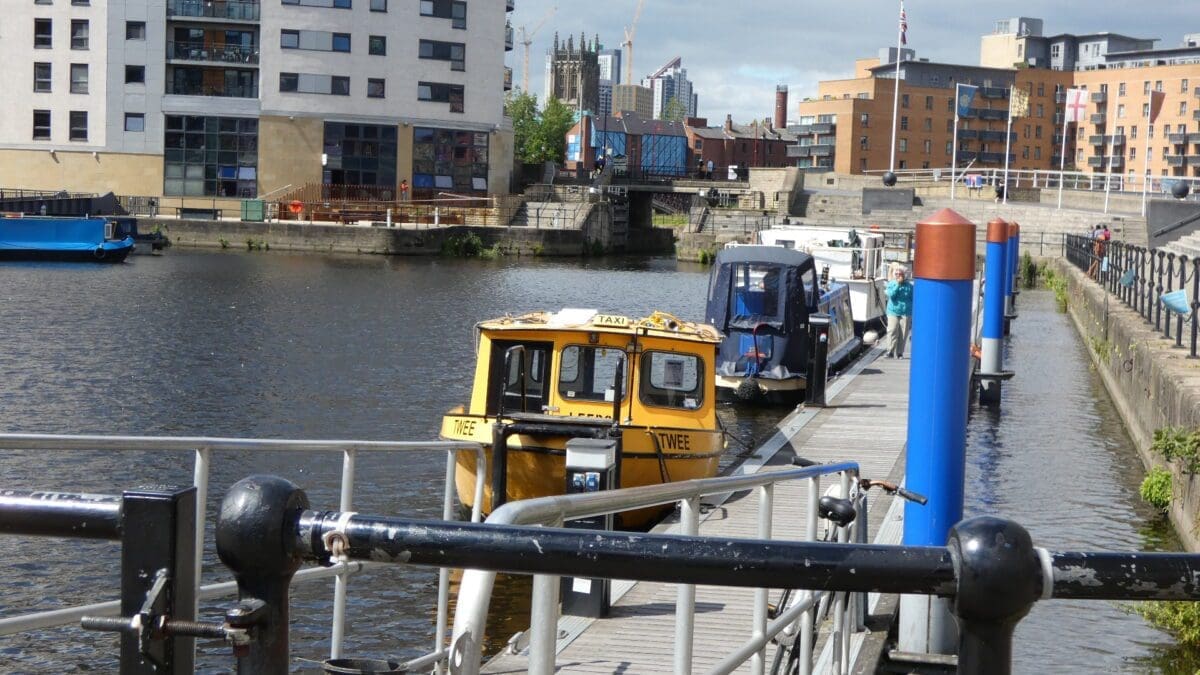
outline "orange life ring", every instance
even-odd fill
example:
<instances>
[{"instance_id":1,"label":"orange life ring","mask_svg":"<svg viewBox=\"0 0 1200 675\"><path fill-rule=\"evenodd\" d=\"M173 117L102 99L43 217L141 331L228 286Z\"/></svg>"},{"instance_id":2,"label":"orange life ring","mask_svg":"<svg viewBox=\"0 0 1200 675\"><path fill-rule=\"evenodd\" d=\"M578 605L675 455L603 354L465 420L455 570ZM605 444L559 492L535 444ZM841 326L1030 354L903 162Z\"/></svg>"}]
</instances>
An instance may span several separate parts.
<instances>
[{"instance_id":1,"label":"orange life ring","mask_svg":"<svg viewBox=\"0 0 1200 675\"><path fill-rule=\"evenodd\" d=\"M303 208L303 204L298 200L294 200L290 202L288 207L289 211L294 214L298 214L302 212Z\"/></svg>"}]
</instances>

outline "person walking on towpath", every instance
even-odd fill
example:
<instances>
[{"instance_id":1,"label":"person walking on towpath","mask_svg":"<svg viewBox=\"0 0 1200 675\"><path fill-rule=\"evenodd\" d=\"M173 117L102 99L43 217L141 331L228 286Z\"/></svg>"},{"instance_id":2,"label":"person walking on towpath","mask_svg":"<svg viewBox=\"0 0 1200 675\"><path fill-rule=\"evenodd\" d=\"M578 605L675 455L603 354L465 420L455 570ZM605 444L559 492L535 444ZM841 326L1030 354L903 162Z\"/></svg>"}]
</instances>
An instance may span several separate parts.
<instances>
[{"instance_id":1,"label":"person walking on towpath","mask_svg":"<svg viewBox=\"0 0 1200 675\"><path fill-rule=\"evenodd\" d=\"M887 358L903 358L905 345L910 329L912 311L913 285L906 277L906 270L901 266L896 266L893 271L893 277L885 288L885 294L888 299L886 309L888 319L887 334Z\"/></svg>"}]
</instances>

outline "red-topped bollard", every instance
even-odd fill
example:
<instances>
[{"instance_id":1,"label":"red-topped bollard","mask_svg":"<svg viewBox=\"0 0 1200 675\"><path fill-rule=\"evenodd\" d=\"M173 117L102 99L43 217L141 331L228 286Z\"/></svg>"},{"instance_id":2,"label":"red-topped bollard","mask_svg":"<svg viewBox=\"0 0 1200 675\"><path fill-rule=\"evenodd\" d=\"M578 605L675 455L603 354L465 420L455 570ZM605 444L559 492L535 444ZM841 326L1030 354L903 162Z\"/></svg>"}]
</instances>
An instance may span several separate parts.
<instances>
[{"instance_id":1,"label":"red-topped bollard","mask_svg":"<svg viewBox=\"0 0 1200 675\"><path fill-rule=\"evenodd\" d=\"M1015 299L1017 283L1017 263L1019 244L1019 237L1020 225L1011 221L1008 225L1008 235L1006 249L1006 266L1004 286L1005 290L1004 318L1003 333L1006 336L1010 334L1010 322L1017 317Z\"/></svg>"},{"instance_id":2,"label":"red-topped bollard","mask_svg":"<svg viewBox=\"0 0 1200 675\"><path fill-rule=\"evenodd\" d=\"M1005 301L1010 285L1006 285L1011 269L1007 258L1010 224L999 217L987 223L986 238L985 279L984 288L980 367L978 377L980 384L980 401L988 406L1000 403L1001 381L1004 377L1002 348L1005 320Z\"/></svg>"},{"instance_id":3,"label":"red-topped bollard","mask_svg":"<svg viewBox=\"0 0 1200 675\"><path fill-rule=\"evenodd\" d=\"M913 314L913 330L907 434L906 487L929 497L927 506L905 503L904 524L904 545L945 546L951 527L962 519L965 465L965 445L970 379L971 313L976 262L975 225L956 212L945 208L916 225ZM956 641L954 623L948 602L934 597L905 595L901 601L900 650L921 653L953 653Z\"/></svg>"}]
</instances>

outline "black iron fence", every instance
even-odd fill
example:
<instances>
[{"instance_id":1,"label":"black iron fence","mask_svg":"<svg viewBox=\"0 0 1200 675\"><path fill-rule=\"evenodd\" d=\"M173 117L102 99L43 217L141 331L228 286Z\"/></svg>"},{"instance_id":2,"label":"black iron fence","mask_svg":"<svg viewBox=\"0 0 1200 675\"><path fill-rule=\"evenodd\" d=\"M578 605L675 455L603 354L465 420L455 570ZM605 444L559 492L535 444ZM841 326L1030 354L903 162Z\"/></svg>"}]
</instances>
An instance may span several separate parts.
<instances>
[{"instance_id":1,"label":"black iron fence","mask_svg":"<svg viewBox=\"0 0 1200 675\"><path fill-rule=\"evenodd\" d=\"M1068 261L1084 271L1117 299L1140 315L1167 339L1174 340L1174 348L1189 349L1189 358L1197 358L1199 321L1196 313L1200 305L1200 259L1160 249L1151 249L1118 241L1099 242L1085 235L1064 235L1064 252Z\"/></svg>"}]
</instances>

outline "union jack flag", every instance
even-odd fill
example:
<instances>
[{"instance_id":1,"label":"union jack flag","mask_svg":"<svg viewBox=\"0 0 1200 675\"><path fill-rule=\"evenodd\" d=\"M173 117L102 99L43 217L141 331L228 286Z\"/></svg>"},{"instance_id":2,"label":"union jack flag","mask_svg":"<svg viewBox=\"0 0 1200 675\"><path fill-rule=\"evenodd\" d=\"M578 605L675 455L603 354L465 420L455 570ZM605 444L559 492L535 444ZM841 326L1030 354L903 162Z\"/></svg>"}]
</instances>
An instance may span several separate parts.
<instances>
[{"instance_id":1,"label":"union jack flag","mask_svg":"<svg viewBox=\"0 0 1200 675\"><path fill-rule=\"evenodd\" d=\"M905 13L903 2L900 2L900 15L899 19L900 35L900 43L902 46L907 44L906 34L907 30L907 26L906 11Z\"/></svg>"}]
</instances>

